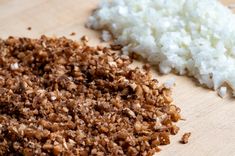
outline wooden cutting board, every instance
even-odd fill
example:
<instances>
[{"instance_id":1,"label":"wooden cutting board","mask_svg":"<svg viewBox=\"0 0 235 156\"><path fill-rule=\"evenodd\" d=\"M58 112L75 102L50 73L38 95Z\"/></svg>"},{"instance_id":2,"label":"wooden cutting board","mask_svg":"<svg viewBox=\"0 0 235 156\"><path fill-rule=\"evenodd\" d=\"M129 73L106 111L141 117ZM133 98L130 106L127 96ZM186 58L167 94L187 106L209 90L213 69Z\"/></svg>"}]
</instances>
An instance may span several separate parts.
<instances>
[{"instance_id":1,"label":"wooden cutting board","mask_svg":"<svg viewBox=\"0 0 235 156\"><path fill-rule=\"evenodd\" d=\"M154 74L162 82L170 78L176 78L177 84L173 92L175 102L182 110L182 114L186 121L182 121L177 124L181 127L180 133L172 138L172 143L170 145L162 147L162 152L158 153L161 156L188 156L235 156L235 99L229 98L222 99L217 96L216 92L198 86L195 80L182 76L171 75L163 76L158 76L155 70L153 69ZM87 35L91 40L92 45L100 42L99 37L99 33L85 28L84 24L94 8L98 6L99 0L34 0L0 0L0 37L5 38L11 35L16 36L38 37L42 34L60 36L65 36L77 40L83 35ZM178 143L183 133L192 132L189 144L183 145ZM224 0L223 3L227 5L235 1L235 0ZM76 36L70 36L70 32L76 32ZM27 30L27 27L32 27L31 31Z\"/></svg>"}]
</instances>

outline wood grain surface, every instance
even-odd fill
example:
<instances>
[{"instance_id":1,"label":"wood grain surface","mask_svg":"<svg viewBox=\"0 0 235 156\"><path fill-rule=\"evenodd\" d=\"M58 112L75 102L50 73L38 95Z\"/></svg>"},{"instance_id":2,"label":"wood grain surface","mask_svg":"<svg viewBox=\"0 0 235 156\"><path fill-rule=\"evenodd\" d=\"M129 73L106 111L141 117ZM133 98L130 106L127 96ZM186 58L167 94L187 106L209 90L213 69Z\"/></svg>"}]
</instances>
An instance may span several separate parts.
<instances>
[{"instance_id":1,"label":"wood grain surface","mask_svg":"<svg viewBox=\"0 0 235 156\"><path fill-rule=\"evenodd\" d=\"M172 137L171 145L162 147L162 151L156 155L165 156L235 156L235 99L229 98L229 96L223 99L217 96L217 93L211 90L198 86L195 80L182 76L177 76L172 74L165 76L159 76L156 71L157 70L152 69L155 76L162 82L170 78L176 78L177 87L174 87L173 95L176 103L182 110L182 114L186 121L182 121L177 124L181 129L178 135ZM91 40L91 44L96 44L100 42L98 32L84 28L84 24L91 13L93 9L97 7L99 0L18 0L0 0L0 37L5 38L9 36L15 36L38 37L43 34L51 36L65 36L77 40L83 35L87 35ZM193 133L192 134L188 145L183 145L178 142L185 131ZM233 3L235 0L225 0L222 2L226 5ZM75 32L76 36L70 36L70 32ZM32 27L31 31L27 30L27 27ZM134 65L142 65L138 63Z\"/></svg>"}]
</instances>

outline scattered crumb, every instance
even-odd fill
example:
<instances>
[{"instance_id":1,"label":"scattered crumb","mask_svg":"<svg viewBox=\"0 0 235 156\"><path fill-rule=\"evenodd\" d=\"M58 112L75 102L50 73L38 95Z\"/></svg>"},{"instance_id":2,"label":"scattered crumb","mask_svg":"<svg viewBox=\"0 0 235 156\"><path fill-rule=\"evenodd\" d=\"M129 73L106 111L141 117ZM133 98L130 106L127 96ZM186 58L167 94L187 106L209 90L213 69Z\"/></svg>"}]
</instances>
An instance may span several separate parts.
<instances>
[{"instance_id":1,"label":"scattered crumb","mask_svg":"<svg viewBox=\"0 0 235 156\"><path fill-rule=\"evenodd\" d=\"M110 45L112 50L117 51L122 49L122 46L121 45L117 45L113 44L114 45Z\"/></svg>"},{"instance_id":2,"label":"scattered crumb","mask_svg":"<svg viewBox=\"0 0 235 156\"><path fill-rule=\"evenodd\" d=\"M86 42L90 41L88 40L90 39L86 36L82 36L81 39L81 41Z\"/></svg>"},{"instance_id":3,"label":"scattered crumb","mask_svg":"<svg viewBox=\"0 0 235 156\"><path fill-rule=\"evenodd\" d=\"M26 29L30 31L30 30L33 28L29 27Z\"/></svg>"},{"instance_id":4,"label":"scattered crumb","mask_svg":"<svg viewBox=\"0 0 235 156\"><path fill-rule=\"evenodd\" d=\"M97 50L102 51L103 51L104 47L102 45L98 45L97 48Z\"/></svg>"},{"instance_id":5,"label":"scattered crumb","mask_svg":"<svg viewBox=\"0 0 235 156\"><path fill-rule=\"evenodd\" d=\"M71 36L75 36L76 34L77 33L73 32L69 35Z\"/></svg>"},{"instance_id":6,"label":"scattered crumb","mask_svg":"<svg viewBox=\"0 0 235 156\"><path fill-rule=\"evenodd\" d=\"M181 121L186 121L186 119L184 118L180 118Z\"/></svg>"},{"instance_id":7,"label":"scattered crumb","mask_svg":"<svg viewBox=\"0 0 235 156\"><path fill-rule=\"evenodd\" d=\"M150 71L151 67L152 66L148 63L146 63L143 65L143 69L147 71Z\"/></svg>"},{"instance_id":8,"label":"scattered crumb","mask_svg":"<svg viewBox=\"0 0 235 156\"><path fill-rule=\"evenodd\" d=\"M180 143L185 144L187 144L190 136L191 136L191 132L187 133L185 133L182 137Z\"/></svg>"},{"instance_id":9,"label":"scattered crumb","mask_svg":"<svg viewBox=\"0 0 235 156\"><path fill-rule=\"evenodd\" d=\"M139 60L139 59L141 56L136 53L133 52L129 55L131 59Z\"/></svg>"}]
</instances>

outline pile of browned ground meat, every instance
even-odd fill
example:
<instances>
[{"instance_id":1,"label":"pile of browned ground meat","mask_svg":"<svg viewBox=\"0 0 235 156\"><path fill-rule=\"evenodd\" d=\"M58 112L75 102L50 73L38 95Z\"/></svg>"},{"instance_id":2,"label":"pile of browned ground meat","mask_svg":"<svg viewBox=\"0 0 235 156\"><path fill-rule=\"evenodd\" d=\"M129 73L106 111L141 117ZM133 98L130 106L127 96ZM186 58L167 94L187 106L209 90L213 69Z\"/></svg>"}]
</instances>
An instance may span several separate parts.
<instances>
[{"instance_id":1,"label":"pile of browned ground meat","mask_svg":"<svg viewBox=\"0 0 235 156\"><path fill-rule=\"evenodd\" d=\"M159 151L159 145L165 145L170 143L169 135L178 133L179 128L172 123L177 122L180 118L180 109L172 104L171 90L159 84L157 80L152 78L150 72L144 71L138 68L132 69L127 66L132 63L129 57L121 55L119 51L113 51L109 48L95 47L89 47L85 37L80 43L64 38L48 38L43 35L40 39L18 38L10 37L5 40L0 40L0 151L0 155L79 155L83 156L94 155L100 156L111 155L153 155L153 153Z\"/></svg>"}]
</instances>

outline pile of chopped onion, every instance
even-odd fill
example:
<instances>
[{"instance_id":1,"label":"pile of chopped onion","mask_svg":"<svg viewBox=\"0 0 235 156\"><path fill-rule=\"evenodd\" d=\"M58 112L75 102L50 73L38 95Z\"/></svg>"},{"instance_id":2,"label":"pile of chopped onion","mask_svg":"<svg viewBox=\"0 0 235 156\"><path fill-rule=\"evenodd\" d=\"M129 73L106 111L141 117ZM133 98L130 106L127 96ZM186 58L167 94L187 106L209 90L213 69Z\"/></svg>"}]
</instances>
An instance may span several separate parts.
<instances>
[{"instance_id":1,"label":"pile of chopped onion","mask_svg":"<svg viewBox=\"0 0 235 156\"><path fill-rule=\"evenodd\" d=\"M225 85L229 85L233 90L235 95L235 16L231 11L216 0L130 0L104 0L96 11L89 19L88 26L95 29L100 29L108 31L115 37L115 42L124 46L123 50L126 54L134 52L147 59L151 64L159 66L160 72L166 74L172 71L182 75L186 74L190 76L194 76L201 84L216 90Z\"/></svg>"}]
</instances>

